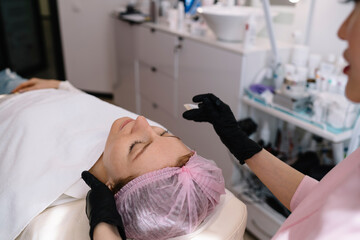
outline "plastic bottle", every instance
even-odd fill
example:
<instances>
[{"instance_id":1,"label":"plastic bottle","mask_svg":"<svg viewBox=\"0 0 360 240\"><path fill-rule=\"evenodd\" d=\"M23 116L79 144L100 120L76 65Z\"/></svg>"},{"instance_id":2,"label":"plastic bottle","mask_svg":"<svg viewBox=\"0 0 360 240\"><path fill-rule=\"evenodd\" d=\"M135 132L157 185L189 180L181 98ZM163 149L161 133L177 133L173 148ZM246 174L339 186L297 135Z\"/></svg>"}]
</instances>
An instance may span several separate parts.
<instances>
[{"instance_id":1,"label":"plastic bottle","mask_svg":"<svg viewBox=\"0 0 360 240\"><path fill-rule=\"evenodd\" d=\"M306 67L309 55L309 47L301 44L301 33L300 31L296 31L292 34L295 44L293 48L291 59L291 63L297 67Z\"/></svg>"},{"instance_id":2,"label":"plastic bottle","mask_svg":"<svg viewBox=\"0 0 360 240\"><path fill-rule=\"evenodd\" d=\"M326 75L334 73L335 69L335 62L336 58L335 55L331 54L329 54L325 61L323 61L320 65L320 69L323 74Z\"/></svg>"},{"instance_id":3,"label":"plastic bottle","mask_svg":"<svg viewBox=\"0 0 360 240\"><path fill-rule=\"evenodd\" d=\"M269 122L266 120L264 120L262 124L261 130L260 133L260 139L264 141L264 144L265 146L270 143L271 134Z\"/></svg>"},{"instance_id":4,"label":"plastic bottle","mask_svg":"<svg viewBox=\"0 0 360 240\"><path fill-rule=\"evenodd\" d=\"M184 27L185 13L185 11L184 2L180 1L178 3L177 9L178 13L177 16L178 14L177 21L177 30L179 31L183 31Z\"/></svg>"},{"instance_id":5,"label":"plastic bottle","mask_svg":"<svg viewBox=\"0 0 360 240\"><path fill-rule=\"evenodd\" d=\"M254 15L250 15L245 25L244 34L243 44L243 48L246 50L251 48L255 45L256 37L256 16Z\"/></svg>"},{"instance_id":6,"label":"plastic bottle","mask_svg":"<svg viewBox=\"0 0 360 240\"><path fill-rule=\"evenodd\" d=\"M159 4L158 6L159 2L156 0L152 0L150 4L150 17L152 22L157 23L158 23L159 11Z\"/></svg>"},{"instance_id":7,"label":"plastic bottle","mask_svg":"<svg viewBox=\"0 0 360 240\"><path fill-rule=\"evenodd\" d=\"M309 71L308 79L315 79L316 75L316 72L319 67L321 60L321 55L317 54L311 54L309 57L308 63L308 67Z\"/></svg>"}]
</instances>

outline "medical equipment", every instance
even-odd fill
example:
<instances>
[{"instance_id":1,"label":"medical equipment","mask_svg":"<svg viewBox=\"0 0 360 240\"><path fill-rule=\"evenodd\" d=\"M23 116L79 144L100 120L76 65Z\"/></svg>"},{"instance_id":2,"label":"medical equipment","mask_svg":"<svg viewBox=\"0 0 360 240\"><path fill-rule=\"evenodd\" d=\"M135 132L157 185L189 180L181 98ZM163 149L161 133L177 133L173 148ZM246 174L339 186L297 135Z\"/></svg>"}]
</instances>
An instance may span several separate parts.
<instances>
[{"instance_id":1,"label":"medical equipment","mask_svg":"<svg viewBox=\"0 0 360 240\"><path fill-rule=\"evenodd\" d=\"M273 98L273 103L293 111L301 111L306 110L306 109L311 102L311 98L309 94L303 93L303 95L293 96L289 96L291 95L278 91L277 91Z\"/></svg>"}]
</instances>

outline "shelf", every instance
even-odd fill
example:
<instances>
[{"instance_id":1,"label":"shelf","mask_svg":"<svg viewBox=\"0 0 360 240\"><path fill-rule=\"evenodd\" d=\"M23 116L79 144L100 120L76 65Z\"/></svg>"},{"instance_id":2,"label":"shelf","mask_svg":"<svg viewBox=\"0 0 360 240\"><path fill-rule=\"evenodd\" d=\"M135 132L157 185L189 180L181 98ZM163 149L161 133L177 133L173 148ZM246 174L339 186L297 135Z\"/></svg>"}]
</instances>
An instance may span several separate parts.
<instances>
[{"instance_id":1,"label":"shelf","mask_svg":"<svg viewBox=\"0 0 360 240\"><path fill-rule=\"evenodd\" d=\"M333 133L319 127L315 125L295 117L291 115L281 111L264 105L260 103L253 100L247 96L243 96L243 102L250 106L284 121L285 121L305 130L310 132L325 139L329 140L335 143L342 142L352 137L352 130L345 131L338 134Z\"/></svg>"}]
</instances>

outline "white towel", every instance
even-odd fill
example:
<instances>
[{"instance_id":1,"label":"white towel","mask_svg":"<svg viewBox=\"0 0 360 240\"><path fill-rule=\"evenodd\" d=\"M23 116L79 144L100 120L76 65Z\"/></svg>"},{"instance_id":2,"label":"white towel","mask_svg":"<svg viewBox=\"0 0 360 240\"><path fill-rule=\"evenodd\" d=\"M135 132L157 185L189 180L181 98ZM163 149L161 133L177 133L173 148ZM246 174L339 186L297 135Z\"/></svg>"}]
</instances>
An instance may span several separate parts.
<instances>
[{"instance_id":1,"label":"white towel","mask_svg":"<svg viewBox=\"0 0 360 240\"><path fill-rule=\"evenodd\" d=\"M49 89L27 92L0 103L0 224L0 239L14 239L32 219L46 208L80 178L80 174L84 170L90 169L100 156L104 148L108 133L114 120L126 116L136 118L137 115L126 110L107 103L87 94L79 92L71 92L60 90Z\"/></svg>"}]
</instances>

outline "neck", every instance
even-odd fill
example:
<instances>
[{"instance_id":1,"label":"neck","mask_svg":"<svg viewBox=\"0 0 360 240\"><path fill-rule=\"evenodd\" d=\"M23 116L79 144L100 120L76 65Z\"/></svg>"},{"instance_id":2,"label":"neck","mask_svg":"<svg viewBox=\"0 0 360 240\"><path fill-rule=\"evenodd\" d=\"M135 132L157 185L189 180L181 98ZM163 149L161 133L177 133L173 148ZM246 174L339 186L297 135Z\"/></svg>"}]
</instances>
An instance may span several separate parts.
<instances>
[{"instance_id":1,"label":"neck","mask_svg":"<svg viewBox=\"0 0 360 240\"><path fill-rule=\"evenodd\" d=\"M108 176L105 169L103 161L103 154L102 154L95 164L92 167L89 171L92 174L100 181L105 184L108 180Z\"/></svg>"}]
</instances>

